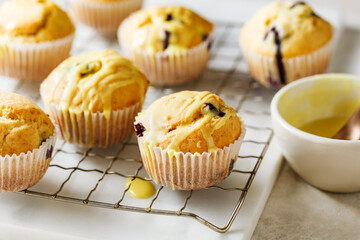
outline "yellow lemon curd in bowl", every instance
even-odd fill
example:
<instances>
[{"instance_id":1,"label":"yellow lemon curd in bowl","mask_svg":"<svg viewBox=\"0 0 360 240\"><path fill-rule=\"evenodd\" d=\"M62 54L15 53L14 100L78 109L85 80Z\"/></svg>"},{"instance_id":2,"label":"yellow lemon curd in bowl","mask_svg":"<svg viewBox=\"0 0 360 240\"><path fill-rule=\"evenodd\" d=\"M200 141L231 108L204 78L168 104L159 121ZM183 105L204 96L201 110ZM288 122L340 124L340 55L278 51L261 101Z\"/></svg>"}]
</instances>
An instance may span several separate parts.
<instances>
[{"instance_id":1,"label":"yellow lemon curd in bowl","mask_svg":"<svg viewBox=\"0 0 360 240\"><path fill-rule=\"evenodd\" d=\"M285 120L293 126L308 133L323 137L330 138L338 132L360 105L360 83L352 81L351 78L344 75L341 81L337 80L321 79L314 81L312 87L297 91L286 91L282 97L282 101L279 102L279 112Z\"/></svg>"},{"instance_id":2,"label":"yellow lemon curd in bowl","mask_svg":"<svg viewBox=\"0 0 360 240\"><path fill-rule=\"evenodd\" d=\"M289 84L276 93L271 103L271 115L274 134L280 149L292 169L307 182L314 186L323 190L335 192L353 192L360 191L360 163L359 159L360 151L360 140L348 140L332 139L331 137L341 128L343 123L352 116L360 104L360 79L356 76L341 74L323 74L305 78Z\"/></svg>"}]
</instances>

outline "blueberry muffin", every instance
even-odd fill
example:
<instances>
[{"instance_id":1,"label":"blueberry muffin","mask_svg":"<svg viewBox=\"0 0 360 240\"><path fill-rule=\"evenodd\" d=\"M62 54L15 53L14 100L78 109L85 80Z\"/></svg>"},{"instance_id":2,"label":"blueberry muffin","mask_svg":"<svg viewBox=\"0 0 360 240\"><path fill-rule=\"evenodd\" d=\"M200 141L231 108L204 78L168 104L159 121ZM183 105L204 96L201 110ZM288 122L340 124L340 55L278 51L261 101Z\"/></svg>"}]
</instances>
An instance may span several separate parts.
<instances>
[{"instance_id":1,"label":"blueberry muffin","mask_svg":"<svg viewBox=\"0 0 360 240\"><path fill-rule=\"evenodd\" d=\"M45 173L48 167L53 149L56 140L55 133L55 129L50 119L37 105L27 98L18 94L0 91L0 192L12 192L21 190L32 186L38 182Z\"/></svg>"},{"instance_id":2,"label":"blueberry muffin","mask_svg":"<svg viewBox=\"0 0 360 240\"><path fill-rule=\"evenodd\" d=\"M48 111L57 124L59 125L62 137L69 143L74 143L82 147L106 147L112 144L118 143L133 133L132 126L135 116L140 110L145 97L148 85L148 80L131 61L123 57L117 52L113 50L105 50L101 51L87 53L77 56L70 57L58 66L46 79L41 85L40 92Z\"/></svg>"},{"instance_id":3,"label":"blueberry muffin","mask_svg":"<svg viewBox=\"0 0 360 240\"><path fill-rule=\"evenodd\" d=\"M326 71L330 59L332 48L333 31L331 24L315 13L307 3L300 1L291 2L273 2L266 6L255 14L249 21L245 23L240 36L240 43L251 74L254 78L266 87L278 88L297 79L316 74L322 73Z\"/></svg>"},{"instance_id":4,"label":"blueberry muffin","mask_svg":"<svg viewBox=\"0 0 360 240\"><path fill-rule=\"evenodd\" d=\"M214 185L228 176L237 157L245 132L245 126L232 107L226 106L222 99L216 95L208 92L184 91L160 98L137 116L135 126L144 165L149 175L157 184L182 190L198 189Z\"/></svg>"},{"instance_id":5,"label":"blueberry muffin","mask_svg":"<svg viewBox=\"0 0 360 240\"><path fill-rule=\"evenodd\" d=\"M205 68L209 57L209 52L214 36L214 25L191 10L181 7L157 7L145 10L141 10L129 16L121 25L119 29L118 36L120 44L126 56L132 59L146 74L152 83L160 85L174 85L187 82L195 78L201 74Z\"/></svg>"}]
</instances>

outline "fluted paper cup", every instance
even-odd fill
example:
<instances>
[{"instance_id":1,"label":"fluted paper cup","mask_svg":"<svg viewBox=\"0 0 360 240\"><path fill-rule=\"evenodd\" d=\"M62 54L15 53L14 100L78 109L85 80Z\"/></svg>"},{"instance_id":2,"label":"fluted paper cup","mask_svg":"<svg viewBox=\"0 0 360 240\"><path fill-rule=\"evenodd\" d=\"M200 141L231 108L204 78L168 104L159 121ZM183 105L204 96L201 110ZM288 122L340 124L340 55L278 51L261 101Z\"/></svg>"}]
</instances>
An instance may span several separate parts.
<instances>
[{"instance_id":1,"label":"fluted paper cup","mask_svg":"<svg viewBox=\"0 0 360 240\"><path fill-rule=\"evenodd\" d=\"M14 154L11 157L10 155L0 156L0 192L14 192L29 188L37 183L44 175L47 170L49 165L56 140L57 136L55 131L54 135L50 137L44 142L40 146L40 147L26 153L22 153L18 155Z\"/></svg>"},{"instance_id":2,"label":"fluted paper cup","mask_svg":"<svg viewBox=\"0 0 360 240\"><path fill-rule=\"evenodd\" d=\"M10 77L19 79L25 81L41 81L60 63L69 56L74 36L73 34L71 35L57 40L38 43L18 43L0 44L0 75L4 75Z\"/></svg>"},{"instance_id":3,"label":"fluted paper cup","mask_svg":"<svg viewBox=\"0 0 360 240\"><path fill-rule=\"evenodd\" d=\"M282 62L284 66L285 72L286 84L304 77L326 72L327 68L329 64L333 47L333 38L327 44L317 50L310 53L290 58L282 58ZM283 86L281 82L275 56L271 57L263 56L248 49L240 42L244 57L249 67L249 70L252 77L267 88L279 88Z\"/></svg>"},{"instance_id":4,"label":"fluted paper cup","mask_svg":"<svg viewBox=\"0 0 360 240\"><path fill-rule=\"evenodd\" d=\"M205 152L201 154L197 154L178 152L174 154L169 153L169 151L161 149L160 147L154 147L151 149L143 150L142 138L138 136L138 142L144 166L148 174L155 182L157 184L179 190L195 190L215 185L226 178L231 172L233 165L236 161L246 132L245 126L242 122L242 129L240 137L230 145L212 152Z\"/></svg>"},{"instance_id":5,"label":"fluted paper cup","mask_svg":"<svg viewBox=\"0 0 360 240\"><path fill-rule=\"evenodd\" d=\"M76 19L85 24L94 28L101 33L107 35L116 34L117 29L122 21L131 13L141 8L142 6L143 0L124 0L109 2L93 2L81 0L69 0L70 7L72 14Z\"/></svg>"},{"instance_id":6,"label":"fluted paper cup","mask_svg":"<svg viewBox=\"0 0 360 240\"><path fill-rule=\"evenodd\" d=\"M88 148L92 147L103 148L121 141L128 137L134 132L133 128L133 124L135 117L141 109L141 105L140 102L123 109L111 111L109 119L102 113L99 112L86 115L85 112L77 113L73 113L68 110L63 110L53 103L50 104L50 109L47 109L51 117L52 117L59 127L62 138L70 143L74 143L81 147Z\"/></svg>"},{"instance_id":7,"label":"fluted paper cup","mask_svg":"<svg viewBox=\"0 0 360 240\"><path fill-rule=\"evenodd\" d=\"M200 75L205 69L210 56L210 51L211 45L214 39L214 31L210 34L204 42L186 51L171 54L163 52L159 52L154 54L150 54L141 49L133 49L128 41L128 37L126 36L129 32L131 26L132 16L123 21L118 31L118 41L125 56L133 61L142 71L147 76L151 83L158 85L176 85L183 84L192 80Z\"/></svg>"}]
</instances>

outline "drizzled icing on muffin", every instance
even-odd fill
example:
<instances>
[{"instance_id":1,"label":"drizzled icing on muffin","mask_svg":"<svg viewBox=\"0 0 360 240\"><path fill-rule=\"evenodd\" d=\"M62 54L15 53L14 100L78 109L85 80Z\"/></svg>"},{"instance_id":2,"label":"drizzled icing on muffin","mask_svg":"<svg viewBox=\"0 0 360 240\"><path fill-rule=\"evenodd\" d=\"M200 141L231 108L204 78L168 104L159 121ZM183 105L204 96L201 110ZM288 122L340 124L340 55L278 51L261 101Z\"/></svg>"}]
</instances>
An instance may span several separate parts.
<instances>
[{"instance_id":1,"label":"drizzled icing on muffin","mask_svg":"<svg viewBox=\"0 0 360 240\"><path fill-rule=\"evenodd\" d=\"M112 108L112 100L113 94L117 89L122 88L128 85L137 83L141 103L143 100L144 93L146 90L146 79L136 66L131 63L128 59L124 58L114 50L106 50L104 51L87 53L67 59L54 70L48 78L42 85L45 87L51 85L50 92L46 93L46 100L49 102L57 101L55 100L58 90L62 92L61 96L59 100L60 109L69 109L73 112L79 113L84 111L87 112L96 112L95 109L101 112L108 117ZM100 110L97 107L95 102L100 102L102 106Z\"/></svg>"},{"instance_id":2,"label":"drizzled icing on muffin","mask_svg":"<svg viewBox=\"0 0 360 240\"><path fill-rule=\"evenodd\" d=\"M74 122L76 114L84 113L85 118L90 118L92 113L100 112L104 114L105 118L109 121L112 110L116 110L127 107L138 102L142 104L147 88L148 83L146 78L132 62L123 57L114 50L103 50L105 51L93 52L84 54L67 59L57 67L41 85L41 90L49 109L51 109L51 103L56 103L61 110L69 111L71 116L69 116L72 122ZM118 90L128 89L130 87L139 93L133 93L129 92L130 96L119 96Z\"/></svg>"},{"instance_id":3,"label":"drizzled icing on muffin","mask_svg":"<svg viewBox=\"0 0 360 240\"><path fill-rule=\"evenodd\" d=\"M209 35L213 30L213 25L195 13L185 8L179 7L158 7L139 11L133 15L133 32L131 33L130 42L133 48L145 50L149 53L154 53L164 51L168 53L175 52L180 52L196 46L202 42L207 40Z\"/></svg>"},{"instance_id":4,"label":"drizzled icing on muffin","mask_svg":"<svg viewBox=\"0 0 360 240\"><path fill-rule=\"evenodd\" d=\"M136 125L138 136L143 137L143 143L155 146L161 146L165 149L172 150L176 152L181 151L181 143L190 135L199 130L207 146L206 151L214 151L223 146L216 146L213 139L213 135L214 131L220 128L232 117L238 119L235 111L230 107L226 106L224 102L216 95L208 92L183 91L162 98L156 101L145 111L139 114Z\"/></svg>"},{"instance_id":5,"label":"drizzled icing on muffin","mask_svg":"<svg viewBox=\"0 0 360 240\"><path fill-rule=\"evenodd\" d=\"M209 92L184 91L178 93L172 94L159 99L152 104L136 118L135 128L139 139L140 148L143 158L150 162L150 166L154 167L154 158L152 148L157 147L167 151L171 165L173 157L178 160L180 152L185 153L189 152L196 155L213 152L234 142L241 135L241 122L235 111L230 107L225 105L222 99L216 95ZM156 175L154 181L157 182Z\"/></svg>"}]
</instances>

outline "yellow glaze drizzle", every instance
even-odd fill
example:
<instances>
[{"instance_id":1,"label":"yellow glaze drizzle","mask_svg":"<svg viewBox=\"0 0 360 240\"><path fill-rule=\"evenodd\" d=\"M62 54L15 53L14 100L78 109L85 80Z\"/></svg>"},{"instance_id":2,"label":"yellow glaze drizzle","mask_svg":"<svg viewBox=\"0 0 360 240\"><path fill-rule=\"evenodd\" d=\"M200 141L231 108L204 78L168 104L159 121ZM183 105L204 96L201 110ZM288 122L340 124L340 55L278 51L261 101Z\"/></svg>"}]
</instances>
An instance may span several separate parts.
<instances>
[{"instance_id":1,"label":"yellow glaze drizzle","mask_svg":"<svg viewBox=\"0 0 360 240\"><path fill-rule=\"evenodd\" d=\"M345 117L330 117L332 118L319 119L308 123L299 128L300 130L319 136L329 138L333 137L342 127L346 122L349 119Z\"/></svg>"},{"instance_id":2,"label":"yellow glaze drizzle","mask_svg":"<svg viewBox=\"0 0 360 240\"><path fill-rule=\"evenodd\" d=\"M154 161L155 157L153 148L161 146L162 143L167 142L166 148L170 161L170 165L174 164L173 159L175 156L176 163L179 167L179 156L182 152L180 148L181 143L193 133L199 130L207 145L206 152L218 151L218 147L216 146L212 135L214 131L222 127L228 121L230 117L234 117L239 118L234 110L230 107L226 106L224 102L216 95L206 91L202 92L190 91L183 91L178 93L172 94L159 99L137 117L137 122L142 124L146 129L140 141L143 157L150 161L151 167L151 172L156 173ZM217 110L212 110L205 104L211 103ZM158 176L152 176L156 184L158 184ZM219 111L224 113L220 118ZM201 153L196 152L193 154L197 155ZM194 145L201 145L199 142Z\"/></svg>"},{"instance_id":3,"label":"yellow glaze drizzle","mask_svg":"<svg viewBox=\"0 0 360 240\"><path fill-rule=\"evenodd\" d=\"M148 198L154 195L156 191L155 187L154 186L151 182L152 181L147 181L139 177L134 178L132 177L130 178L128 178L126 182L126 187L128 188L129 186L129 190L128 191L132 197L141 199Z\"/></svg>"},{"instance_id":4,"label":"yellow glaze drizzle","mask_svg":"<svg viewBox=\"0 0 360 240\"><path fill-rule=\"evenodd\" d=\"M52 101L57 103L62 111L69 111L69 116L72 126L76 126L75 121L77 115L82 114L91 124L91 113L100 112L104 114L108 122L113 109L112 105L113 93L117 90L135 84L136 84L141 105L143 102L147 87L147 81L144 75L128 59L124 58L114 50L103 50L105 51L93 52L69 58L57 67L44 82L41 87L45 93L45 102L50 110ZM94 137L90 136L90 146ZM107 137L110 130L107 128ZM60 90L62 94L58 94Z\"/></svg>"},{"instance_id":5,"label":"yellow glaze drizzle","mask_svg":"<svg viewBox=\"0 0 360 240\"><path fill-rule=\"evenodd\" d=\"M172 6L173 7L157 7L139 11L135 15L132 22L133 26L133 33L129 33L129 41L134 49L140 49L145 50L150 54L164 51L167 53L177 53L185 51L190 48L194 47L206 40L209 35L213 30L213 24L203 18L190 10L185 8Z\"/></svg>"}]
</instances>

